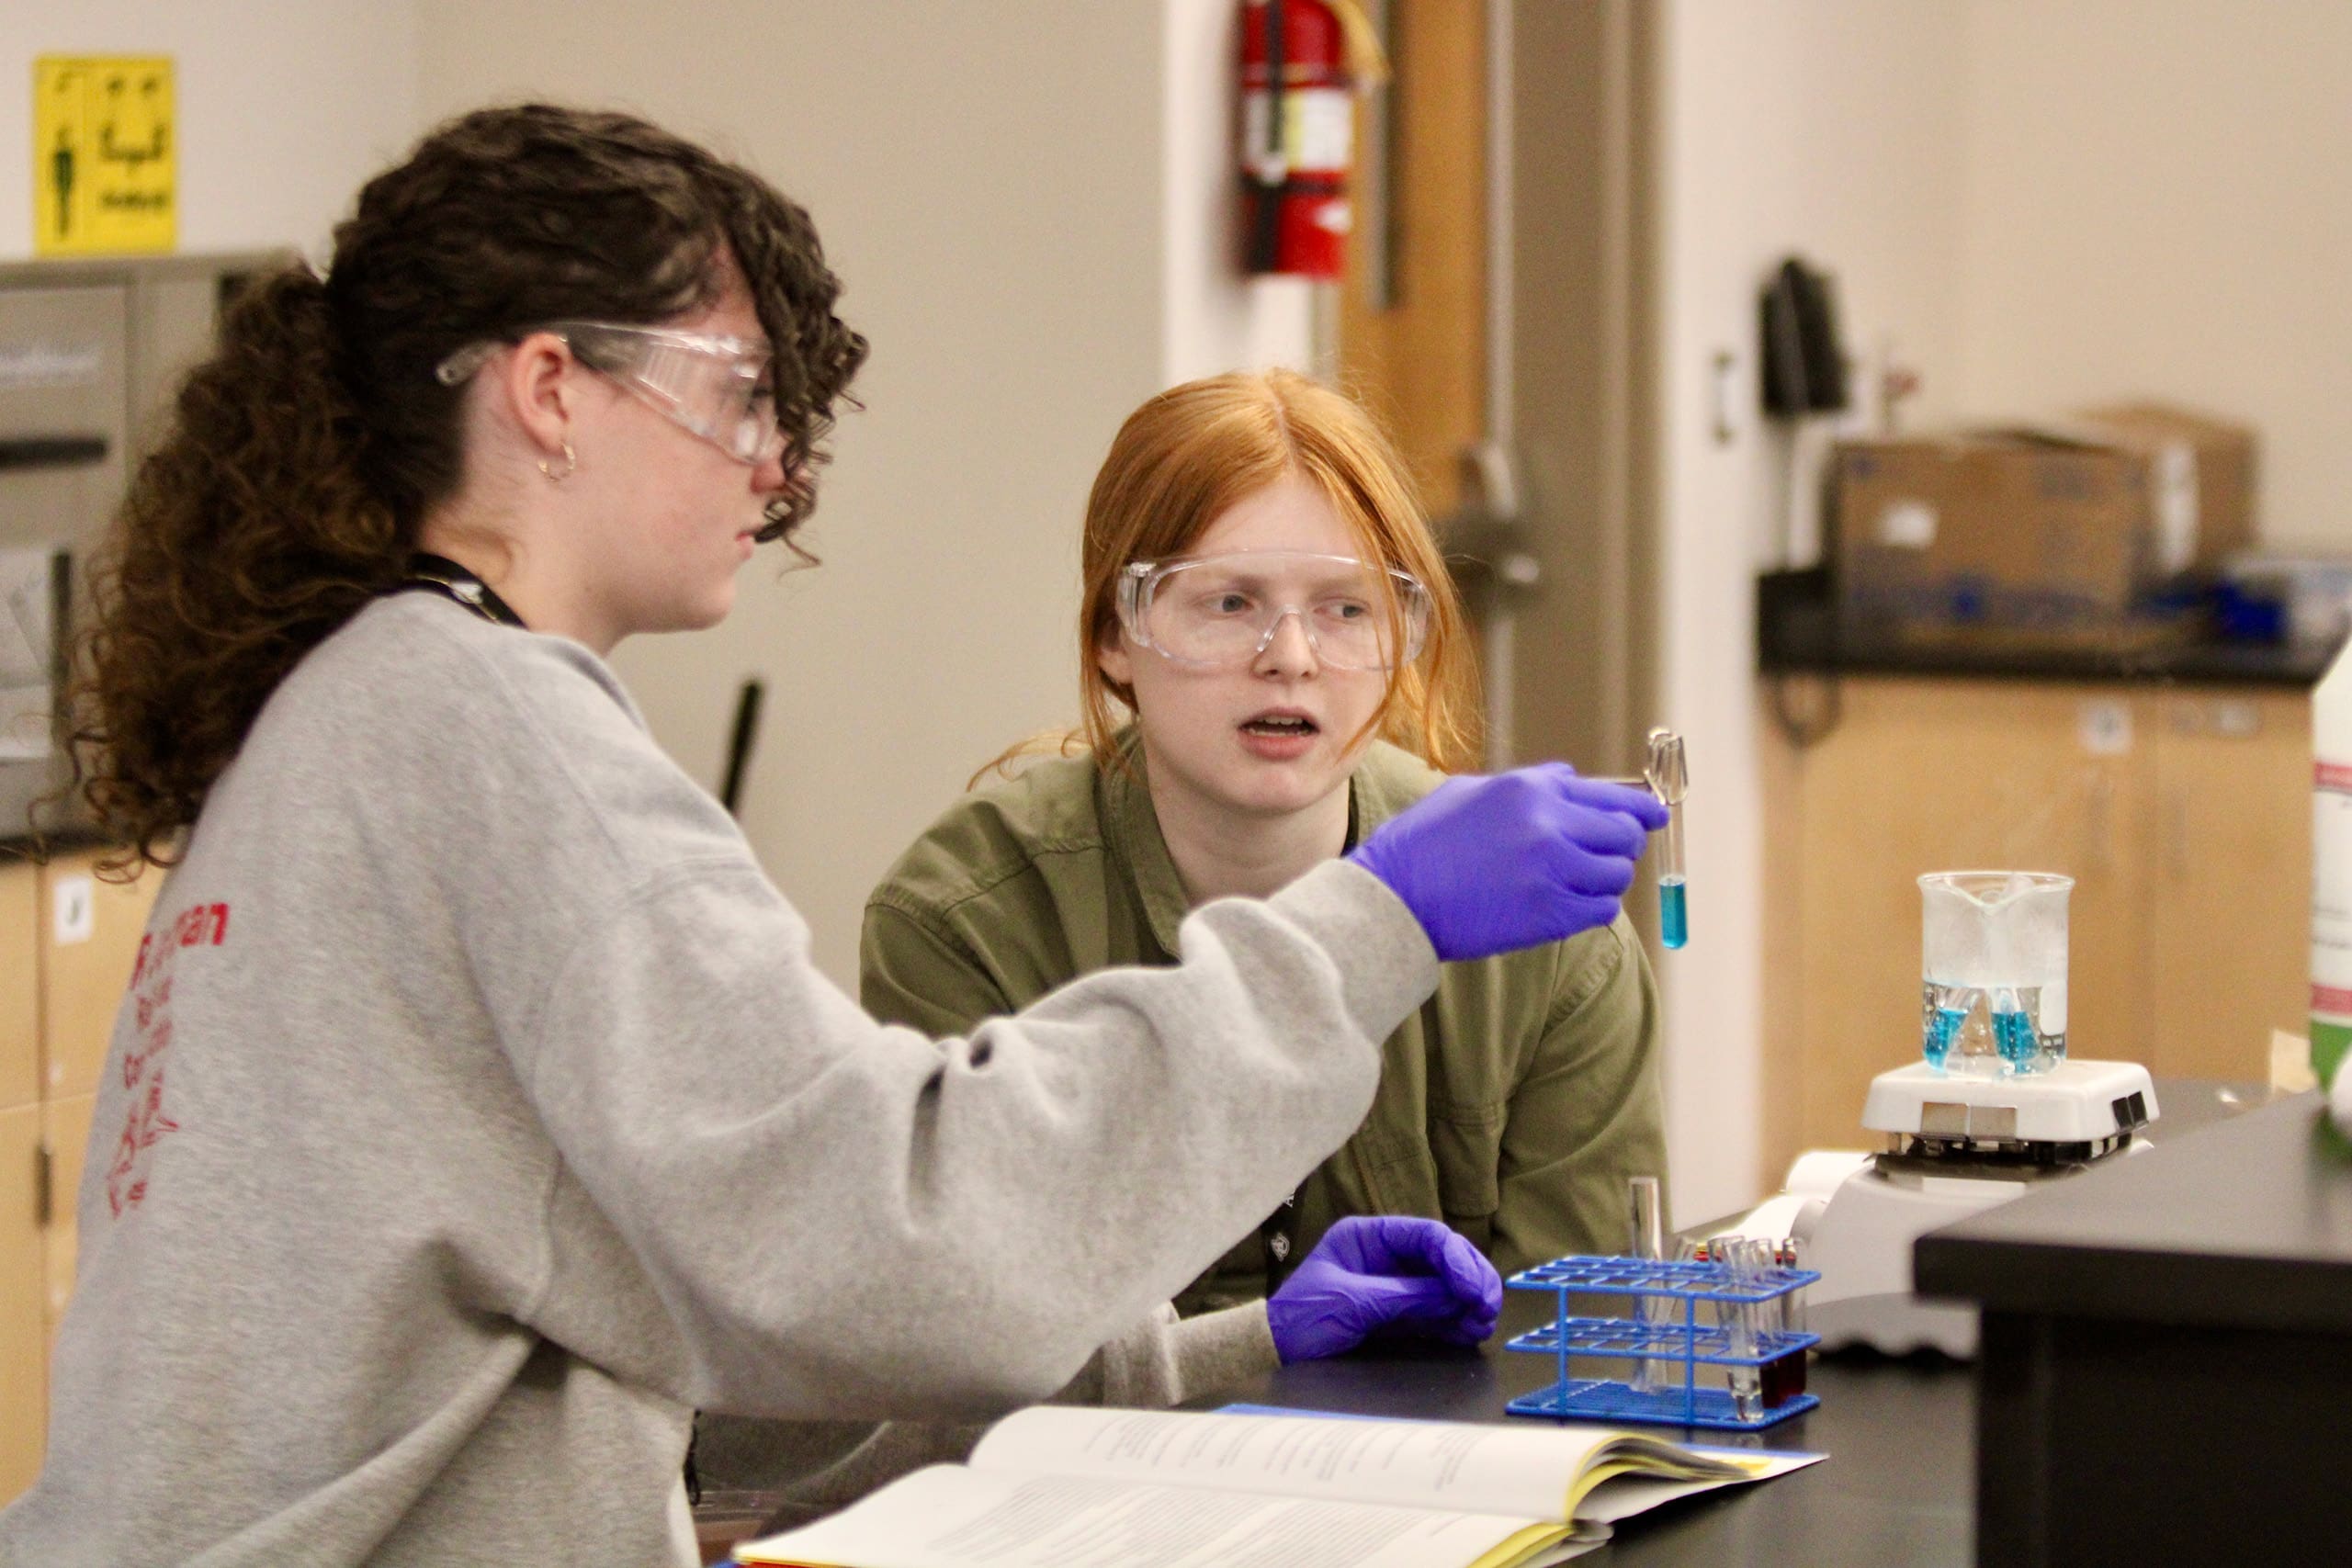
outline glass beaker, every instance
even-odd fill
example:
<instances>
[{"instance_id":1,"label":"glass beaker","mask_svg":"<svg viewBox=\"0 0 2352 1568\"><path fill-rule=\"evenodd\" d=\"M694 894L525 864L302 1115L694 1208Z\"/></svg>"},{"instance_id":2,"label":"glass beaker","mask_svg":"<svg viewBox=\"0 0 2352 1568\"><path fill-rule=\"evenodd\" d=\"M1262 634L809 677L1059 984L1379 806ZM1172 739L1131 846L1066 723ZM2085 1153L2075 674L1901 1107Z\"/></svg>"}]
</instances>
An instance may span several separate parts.
<instances>
[{"instance_id":1,"label":"glass beaker","mask_svg":"<svg viewBox=\"0 0 2352 1568\"><path fill-rule=\"evenodd\" d=\"M1963 1077L1996 1077L2046 1071L2064 1062L2066 1053L2068 899L2075 880L2063 874L2033 872L1967 871L1928 874L1917 878L1923 899L1923 1056L1931 1067Z\"/></svg>"}]
</instances>

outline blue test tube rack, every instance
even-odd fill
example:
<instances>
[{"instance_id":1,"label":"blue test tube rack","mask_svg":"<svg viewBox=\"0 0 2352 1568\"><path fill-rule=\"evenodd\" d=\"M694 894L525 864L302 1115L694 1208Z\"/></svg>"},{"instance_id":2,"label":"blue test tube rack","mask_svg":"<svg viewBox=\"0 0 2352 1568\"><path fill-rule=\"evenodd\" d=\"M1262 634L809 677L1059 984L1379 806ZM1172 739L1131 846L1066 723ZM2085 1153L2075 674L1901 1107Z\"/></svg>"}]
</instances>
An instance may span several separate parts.
<instances>
[{"instance_id":1,"label":"blue test tube rack","mask_svg":"<svg viewBox=\"0 0 2352 1568\"><path fill-rule=\"evenodd\" d=\"M1505 1281L1512 1289L1555 1292L1558 1304L1555 1321L1510 1339L1508 1349L1556 1356L1559 1380L1550 1387L1512 1400L1506 1408L1512 1415L1748 1431L1769 1427L1819 1405L1818 1396L1795 1393L1751 1420L1740 1418L1729 1389L1699 1386L1700 1365L1758 1368L1819 1343L1817 1334L1785 1330L1756 1331L1753 1354L1734 1354L1729 1313L1776 1300L1819 1280L1818 1271L1776 1266L1758 1271L1746 1283L1736 1283L1729 1264L1703 1261L1665 1261L1578 1254L1521 1270ZM1570 1377L1570 1357L1649 1361L1662 1387L1644 1393L1624 1381ZM1571 1316L1571 1296L1620 1297L1634 1310L1631 1317ZM1642 1320L1641 1298L1662 1298L1670 1304ZM1678 1385L1659 1362L1681 1368ZM1713 1310L1702 1321L1701 1303Z\"/></svg>"}]
</instances>

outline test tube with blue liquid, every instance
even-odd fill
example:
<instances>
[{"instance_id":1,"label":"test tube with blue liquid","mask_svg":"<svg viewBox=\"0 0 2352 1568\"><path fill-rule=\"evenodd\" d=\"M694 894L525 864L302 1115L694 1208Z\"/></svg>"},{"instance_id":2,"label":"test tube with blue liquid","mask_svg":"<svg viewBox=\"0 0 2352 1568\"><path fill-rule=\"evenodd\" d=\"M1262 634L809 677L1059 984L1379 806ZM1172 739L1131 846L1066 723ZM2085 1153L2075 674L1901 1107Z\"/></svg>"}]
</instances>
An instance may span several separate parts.
<instances>
[{"instance_id":1,"label":"test tube with blue liquid","mask_svg":"<svg viewBox=\"0 0 2352 1568\"><path fill-rule=\"evenodd\" d=\"M1689 932L1686 877L1683 856L1680 805L1687 791L1688 778L1683 739L1678 733L1660 728L1649 731L1645 778L1650 789L1668 808L1668 820L1657 845L1662 944L1669 950L1685 947Z\"/></svg>"}]
</instances>

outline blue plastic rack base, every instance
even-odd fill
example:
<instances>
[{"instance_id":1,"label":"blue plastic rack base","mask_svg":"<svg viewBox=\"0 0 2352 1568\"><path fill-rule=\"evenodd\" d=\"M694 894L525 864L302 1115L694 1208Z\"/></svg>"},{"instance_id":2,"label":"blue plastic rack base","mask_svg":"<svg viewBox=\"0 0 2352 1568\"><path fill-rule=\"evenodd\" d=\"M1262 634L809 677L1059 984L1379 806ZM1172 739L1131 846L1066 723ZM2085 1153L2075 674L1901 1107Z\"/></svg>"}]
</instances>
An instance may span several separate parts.
<instances>
[{"instance_id":1,"label":"blue plastic rack base","mask_svg":"<svg viewBox=\"0 0 2352 1568\"><path fill-rule=\"evenodd\" d=\"M1733 1318L1819 1280L1817 1271L1771 1267L1737 1280L1727 1264L1577 1255L1521 1271L1506 1282L1512 1289L1551 1292L1559 1301L1555 1321L1510 1340L1508 1349L1556 1356L1560 1377L1552 1386L1510 1401L1507 1411L1522 1416L1668 1425L1739 1431L1763 1430L1819 1405L1812 1393L1792 1393L1751 1419L1742 1419L1729 1389L1699 1386L1696 1369L1702 1365L1758 1369L1811 1348L1820 1337L1809 1333L1757 1327L1743 1335L1753 1348L1736 1352ZM1569 1376L1570 1357L1647 1360L1657 1371L1660 1386L1644 1392L1625 1382ZM1628 1318L1570 1315L1570 1296L1625 1297L1637 1315ZM1702 1301L1713 1308L1713 1320L1702 1322L1697 1310ZM1644 1298L1658 1303L1644 1310Z\"/></svg>"}]
</instances>

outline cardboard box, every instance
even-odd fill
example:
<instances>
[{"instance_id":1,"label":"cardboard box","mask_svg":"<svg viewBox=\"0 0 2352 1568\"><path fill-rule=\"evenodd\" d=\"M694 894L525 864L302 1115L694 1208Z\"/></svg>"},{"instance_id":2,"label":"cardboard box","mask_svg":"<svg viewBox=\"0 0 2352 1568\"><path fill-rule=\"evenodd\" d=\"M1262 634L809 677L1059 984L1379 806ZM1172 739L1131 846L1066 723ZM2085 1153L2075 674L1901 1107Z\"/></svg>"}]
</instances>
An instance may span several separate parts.
<instances>
[{"instance_id":1,"label":"cardboard box","mask_svg":"<svg viewBox=\"0 0 2352 1568\"><path fill-rule=\"evenodd\" d=\"M2213 571L2232 554L2252 547L2256 537L2256 440L2250 428L2176 406L2143 401L2085 410L2077 417L2088 432L2142 454L2150 463L2158 569L2161 572Z\"/></svg>"},{"instance_id":2,"label":"cardboard box","mask_svg":"<svg viewBox=\"0 0 2352 1568\"><path fill-rule=\"evenodd\" d=\"M1832 464L1832 548L1844 635L1867 639L2124 648L2183 641L2198 629L2192 604L2176 591L2185 570L2213 565L2252 536L2252 435L2239 427L2143 404L2056 424L1842 443Z\"/></svg>"}]
</instances>

